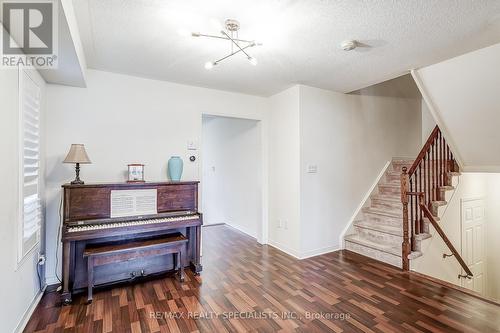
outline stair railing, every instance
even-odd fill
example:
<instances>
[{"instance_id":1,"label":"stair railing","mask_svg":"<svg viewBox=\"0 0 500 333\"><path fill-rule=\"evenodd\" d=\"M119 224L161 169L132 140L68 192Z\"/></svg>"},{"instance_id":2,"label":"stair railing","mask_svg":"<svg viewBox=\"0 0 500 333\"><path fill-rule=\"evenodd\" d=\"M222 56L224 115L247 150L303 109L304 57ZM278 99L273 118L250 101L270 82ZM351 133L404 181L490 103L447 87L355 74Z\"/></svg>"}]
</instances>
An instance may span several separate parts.
<instances>
[{"instance_id":1,"label":"stair railing","mask_svg":"<svg viewBox=\"0 0 500 333\"><path fill-rule=\"evenodd\" d=\"M425 231L424 217L429 220L467 274L472 276L471 272L435 219L440 202L445 201L445 191L451 184L452 177L450 173L458 171L458 166L452 152L437 125L432 132L409 170L405 167L402 168L401 183L401 199L403 206L403 237L402 252L403 270L409 270L409 256L411 252L416 250L416 238Z\"/></svg>"}]
</instances>

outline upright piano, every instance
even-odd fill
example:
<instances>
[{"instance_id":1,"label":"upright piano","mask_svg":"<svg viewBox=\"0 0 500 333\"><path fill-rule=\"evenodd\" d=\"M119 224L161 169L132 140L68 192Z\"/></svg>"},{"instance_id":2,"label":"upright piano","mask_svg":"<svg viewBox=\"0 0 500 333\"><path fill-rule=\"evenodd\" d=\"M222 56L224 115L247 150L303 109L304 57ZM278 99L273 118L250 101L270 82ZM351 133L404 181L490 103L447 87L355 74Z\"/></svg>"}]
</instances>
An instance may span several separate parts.
<instances>
[{"instance_id":1,"label":"upright piano","mask_svg":"<svg viewBox=\"0 0 500 333\"><path fill-rule=\"evenodd\" d=\"M198 182L187 182L123 183L107 184L63 185L63 212L61 236L62 246L62 271L63 275L61 300L66 304L72 302L72 294L84 291L87 286L87 268L83 254L87 246L111 244L139 239L147 239L178 232L182 233L188 240L186 254L182 263L183 267L190 267L195 274L199 274L202 269L200 261L200 250L202 214L198 212ZM111 264L100 267L94 273L95 286L105 285L137 278L139 272L140 277L160 274L174 269L171 256L157 256L145 259L130 260L123 264ZM133 215L127 217L127 209L134 210ZM138 203L134 203L134 193L137 197ZM143 192L150 196L140 197ZM140 214L142 208L146 214Z\"/></svg>"}]
</instances>

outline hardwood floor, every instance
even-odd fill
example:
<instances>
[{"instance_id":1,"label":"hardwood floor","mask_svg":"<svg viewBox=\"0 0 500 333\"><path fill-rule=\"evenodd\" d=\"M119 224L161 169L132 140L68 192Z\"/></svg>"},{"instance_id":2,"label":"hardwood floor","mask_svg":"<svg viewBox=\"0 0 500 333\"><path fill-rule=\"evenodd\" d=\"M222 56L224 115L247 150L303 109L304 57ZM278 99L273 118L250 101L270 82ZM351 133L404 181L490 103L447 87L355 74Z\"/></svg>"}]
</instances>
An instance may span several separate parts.
<instances>
[{"instance_id":1,"label":"hardwood floor","mask_svg":"<svg viewBox=\"0 0 500 333\"><path fill-rule=\"evenodd\" d=\"M71 306L60 307L57 293L46 294L26 327L25 332L245 332L322 332L500 332L500 307L461 292L347 251L340 251L300 261L270 246L261 246L252 239L224 225L203 228L203 273L196 277L188 270L184 284L167 277L143 283L99 291L94 294L94 303L85 305L86 295L76 296Z\"/></svg>"}]
</instances>

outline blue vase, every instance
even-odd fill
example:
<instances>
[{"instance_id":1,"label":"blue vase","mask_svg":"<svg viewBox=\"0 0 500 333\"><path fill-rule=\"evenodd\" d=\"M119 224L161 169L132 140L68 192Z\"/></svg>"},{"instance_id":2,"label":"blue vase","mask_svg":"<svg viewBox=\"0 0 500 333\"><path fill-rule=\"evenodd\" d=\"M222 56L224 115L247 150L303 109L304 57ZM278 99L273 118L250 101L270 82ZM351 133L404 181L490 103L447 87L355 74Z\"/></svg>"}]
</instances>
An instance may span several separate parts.
<instances>
[{"instance_id":1,"label":"blue vase","mask_svg":"<svg viewBox=\"0 0 500 333\"><path fill-rule=\"evenodd\" d=\"M183 170L183 160L178 156L173 156L169 159L168 164L168 176L171 181L180 181L181 179L182 174Z\"/></svg>"}]
</instances>

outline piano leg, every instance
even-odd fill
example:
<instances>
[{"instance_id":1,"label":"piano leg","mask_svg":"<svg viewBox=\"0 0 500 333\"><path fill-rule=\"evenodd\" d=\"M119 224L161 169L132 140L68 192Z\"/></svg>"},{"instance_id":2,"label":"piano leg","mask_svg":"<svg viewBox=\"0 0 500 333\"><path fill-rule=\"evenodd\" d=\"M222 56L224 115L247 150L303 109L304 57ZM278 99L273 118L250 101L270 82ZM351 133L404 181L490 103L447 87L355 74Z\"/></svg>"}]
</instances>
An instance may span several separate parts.
<instances>
[{"instance_id":1,"label":"piano leg","mask_svg":"<svg viewBox=\"0 0 500 333\"><path fill-rule=\"evenodd\" d=\"M189 227L187 231L188 235L187 236L189 240L189 248L192 249L192 255L193 259L191 262L191 269L195 275L199 275L203 269L203 265L202 267L200 262L201 246L201 226L197 226L195 227ZM188 255L190 254L188 251Z\"/></svg>"},{"instance_id":2,"label":"piano leg","mask_svg":"<svg viewBox=\"0 0 500 333\"><path fill-rule=\"evenodd\" d=\"M63 288L61 296L61 300L64 305L69 305L72 301L72 296L70 290L70 269L71 261L70 263L71 253L71 242L63 242L63 257L62 268L63 278L62 285L63 283Z\"/></svg>"}]
</instances>

